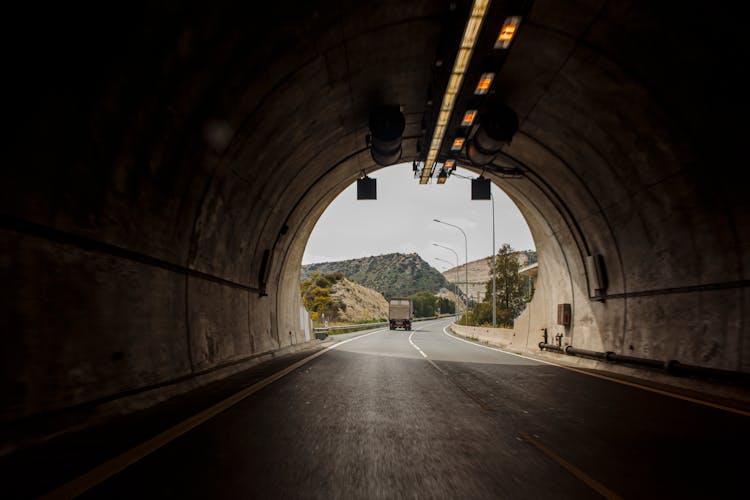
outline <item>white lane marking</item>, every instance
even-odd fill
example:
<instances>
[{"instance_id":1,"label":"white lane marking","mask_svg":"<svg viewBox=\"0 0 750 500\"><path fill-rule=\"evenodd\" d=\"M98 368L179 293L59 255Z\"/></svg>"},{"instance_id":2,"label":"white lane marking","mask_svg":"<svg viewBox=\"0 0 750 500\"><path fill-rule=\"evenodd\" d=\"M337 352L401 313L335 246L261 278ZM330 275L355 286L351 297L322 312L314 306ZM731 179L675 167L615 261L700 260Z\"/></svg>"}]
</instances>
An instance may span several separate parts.
<instances>
[{"instance_id":1,"label":"white lane marking","mask_svg":"<svg viewBox=\"0 0 750 500\"><path fill-rule=\"evenodd\" d=\"M639 384L618 379L599 374L586 371L544 360L540 360L532 358L500 349L482 345L459 338L447 332L448 326L444 327L443 332L449 337L455 340L467 343L474 346L494 350L506 354L511 355L539 363L542 363L585 375L644 390L666 396L734 413L746 416L750 416L750 412L744 410L702 400L667 391L646 386Z\"/></svg>"},{"instance_id":2,"label":"white lane marking","mask_svg":"<svg viewBox=\"0 0 750 500\"><path fill-rule=\"evenodd\" d=\"M414 332L411 332L408 338L409 343L414 347L414 348L419 350L419 348L412 340L412 338L414 334Z\"/></svg>"},{"instance_id":3,"label":"white lane marking","mask_svg":"<svg viewBox=\"0 0 750 500\"><path fill-rule=\"evenodd\" d=\"M380 329L362 335L338 342L299 361L265 378L166 430L156 436L96 467L41 497L43 499L67 499L75 497L85 492L116 474L165 445L241 401L256 392L327 352L349 342L367 337L374 334L384 332L386 329Z\"/></svg>"},{"instance_id":4,"label":"white lane marking","mask_svg":"<svg viewBox=\"0 0 750 500\"><path fill-rule=\"evenodd\" d=\"M419 351L422 356L426 358L427 358L427 355L423 352L421 348L415 344L412 340L412 338L414 334L414 332L413 332L409 335L408 339L409 343L418 351Z\"/></svg>"},{"instance_id":5,"label":"white lane marking","mask_svg":"<svg viewBox=\"0 0 750 500\"><path fill-rule=\"evenodd\" d=\"M372 335L376 333L384 332L386 329L379 329L368 333L350 338L346 340L341 341L325 349L319 353L315 353L319 355L346 343L366 337Z\"/></svg>"}]
</instances>

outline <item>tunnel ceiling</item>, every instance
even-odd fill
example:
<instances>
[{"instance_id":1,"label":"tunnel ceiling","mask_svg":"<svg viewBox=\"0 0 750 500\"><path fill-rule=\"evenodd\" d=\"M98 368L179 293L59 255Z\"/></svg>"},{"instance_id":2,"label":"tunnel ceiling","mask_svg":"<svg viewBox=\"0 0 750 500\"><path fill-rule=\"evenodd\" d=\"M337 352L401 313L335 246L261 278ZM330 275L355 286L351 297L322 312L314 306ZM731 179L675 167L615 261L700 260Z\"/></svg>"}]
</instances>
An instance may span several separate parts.
<instances>
[{"instance_id":1,"label":"tunnel ceiling","mask_svg":"<svg viewBox=\"0 0 750 500\"><path fill-rule=\"evenodd\" d=\"M394 2L303 2L249 7L233 3L187 7L172 5L129 6L115 14L102 12L97 23L75 9L10 12L14 26L6 35L17 49L10 52L14 163L24 168L6 169L3 213L65 231L95 235L112 244L237 280L254 274L246 267L259 260L248 239L263 233L268 221L257 218L257 206L293 202L299 192L284 192L291 179L310 185L333 165L351 157L356 170L374 166L366 155L355 155L365 147L367 113L375 104L401 104L407 119L406 138L424 137L422 127L432 128L427 102L440 94L470 2ZM731 30L720 40L707 38L689 46L705 18L693 9L676 10L639 2L568 2L544 0L533 3L494 2L485 27L488 34L508 14L531 10L524 19L511 67L499 74L493 94L514 107L526 128L542 127L558 139L565 128L566 116L553 116L554 123L540 123L531 112L553 99L556 81L575 76L579 91L604 84L584 68L572 75L565 71L583 52L594 65L600 60L622 73L660 106L653 113L684 133L683 138L715 156L731 157L733 141L719 140L734 132L718 126L731 104L733 80L723 77L739 64L712 50L712 42L731 41ZM404 160L417 158L417 141L405 141ZM718 182L693 157L689 166L714 184ZM225 251L198 243L207 240L221 241ZM219 203L228 215L213 221ZM223 252L240 252L240 258L224 259ZM649 132L642 141L660 140Z\"/></svg>"}]
</instances>

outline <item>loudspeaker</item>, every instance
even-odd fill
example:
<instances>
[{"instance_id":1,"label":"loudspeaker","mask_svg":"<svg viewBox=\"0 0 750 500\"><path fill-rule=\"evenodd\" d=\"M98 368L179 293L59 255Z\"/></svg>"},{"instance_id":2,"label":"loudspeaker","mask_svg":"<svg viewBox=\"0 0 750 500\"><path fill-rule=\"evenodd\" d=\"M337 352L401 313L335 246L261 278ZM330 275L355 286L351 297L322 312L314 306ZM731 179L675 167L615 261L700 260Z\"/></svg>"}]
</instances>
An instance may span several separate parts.
<instances>
[{"instance_id":1,"label":"loudspeaker","mask_svg":"<svg viewBox=\"0 0 750 500\"><path fill-rule=\"evenodd\" d=\"M468 145L467 154L469 158L475 166L484 166L490 164L503 146L510 143L511 139L518 129L518 116L508 105L500 104L481 114L479 118L479 127Z\"/></svg>"},{"instance_id":2,"label":"loudspeaker","mask_svg":"<svg viewBox=\"0 0 750 500\"><path fill-rule=\"evenodd\" d=\"M371 142L371 155L373 159L378 165L385 166L391 165L396 163L401 159L402 151L402 137L405 127L405 119L403 114L400 110L400 106L381 106L372 110L370 114L369 123Z\"/></svg>"}]
</instances>

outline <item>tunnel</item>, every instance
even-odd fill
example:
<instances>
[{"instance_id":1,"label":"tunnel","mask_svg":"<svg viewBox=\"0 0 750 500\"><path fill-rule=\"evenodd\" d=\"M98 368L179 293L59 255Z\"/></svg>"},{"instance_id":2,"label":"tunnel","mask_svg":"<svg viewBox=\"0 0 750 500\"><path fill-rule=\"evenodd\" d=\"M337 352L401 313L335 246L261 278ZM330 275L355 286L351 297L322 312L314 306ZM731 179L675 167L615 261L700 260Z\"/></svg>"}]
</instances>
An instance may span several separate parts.
<instances>
[{"instance_id":1,"label":"tunnel","mask_svg":"<svg viewBox=\"0 0 750 500\"><path fill-rule=\"evenodd\" d=\"M398 106L405 118L401 162L423 162L435 116L473 1L351 2L332 0L316 2L249 2L133 3L106 11L82 6L9 7L5 37L6 158L2 171L2 391L2 421L13 422L94 404L108 404L118 412L141 408L239 370L253 359L308 343L299 290L301 260L310 232L328 204L353 181L379 168L370 152L368 116L378 105ZM740 108L746 94L741 73L747 59L741 19L733 6L692 2L679 7L648 1L511 0L490 2L480 37L495 37L505 17L522 17L514 43L496 60L492 96L516 111L519 129L488 166L464 165L498 185L518 204L532 231L539 255L540 276L534 300L515 323L534 350L544 328L576 347L747 373L750 369L748 272L750 232ZM556 324L557 304L571 304L570 326ZM483 61L479 51L469 64L466 83Z\"/></svg>"}]
</instances>

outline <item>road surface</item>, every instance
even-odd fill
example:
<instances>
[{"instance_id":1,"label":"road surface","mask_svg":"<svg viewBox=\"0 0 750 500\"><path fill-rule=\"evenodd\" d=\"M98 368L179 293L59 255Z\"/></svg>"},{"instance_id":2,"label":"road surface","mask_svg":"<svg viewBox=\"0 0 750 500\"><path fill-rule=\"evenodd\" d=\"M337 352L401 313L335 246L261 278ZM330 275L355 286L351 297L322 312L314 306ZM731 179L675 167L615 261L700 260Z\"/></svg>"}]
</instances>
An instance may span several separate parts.
<instances>
[{"instance_id":1,"label":"road surface","mask_svg":"<svg viewBox=\"0 0 750 500\"><path fill-rule=\"evenodd\" d=\"M490 349L452 336L445 331L448 320L415 323L413 332L379 330L336 336L339 345L252 394L85 492L82 498L364 498L524 498L747 498L744 477L747 467L749 417Z\"/></svg>"}]
</instances>

